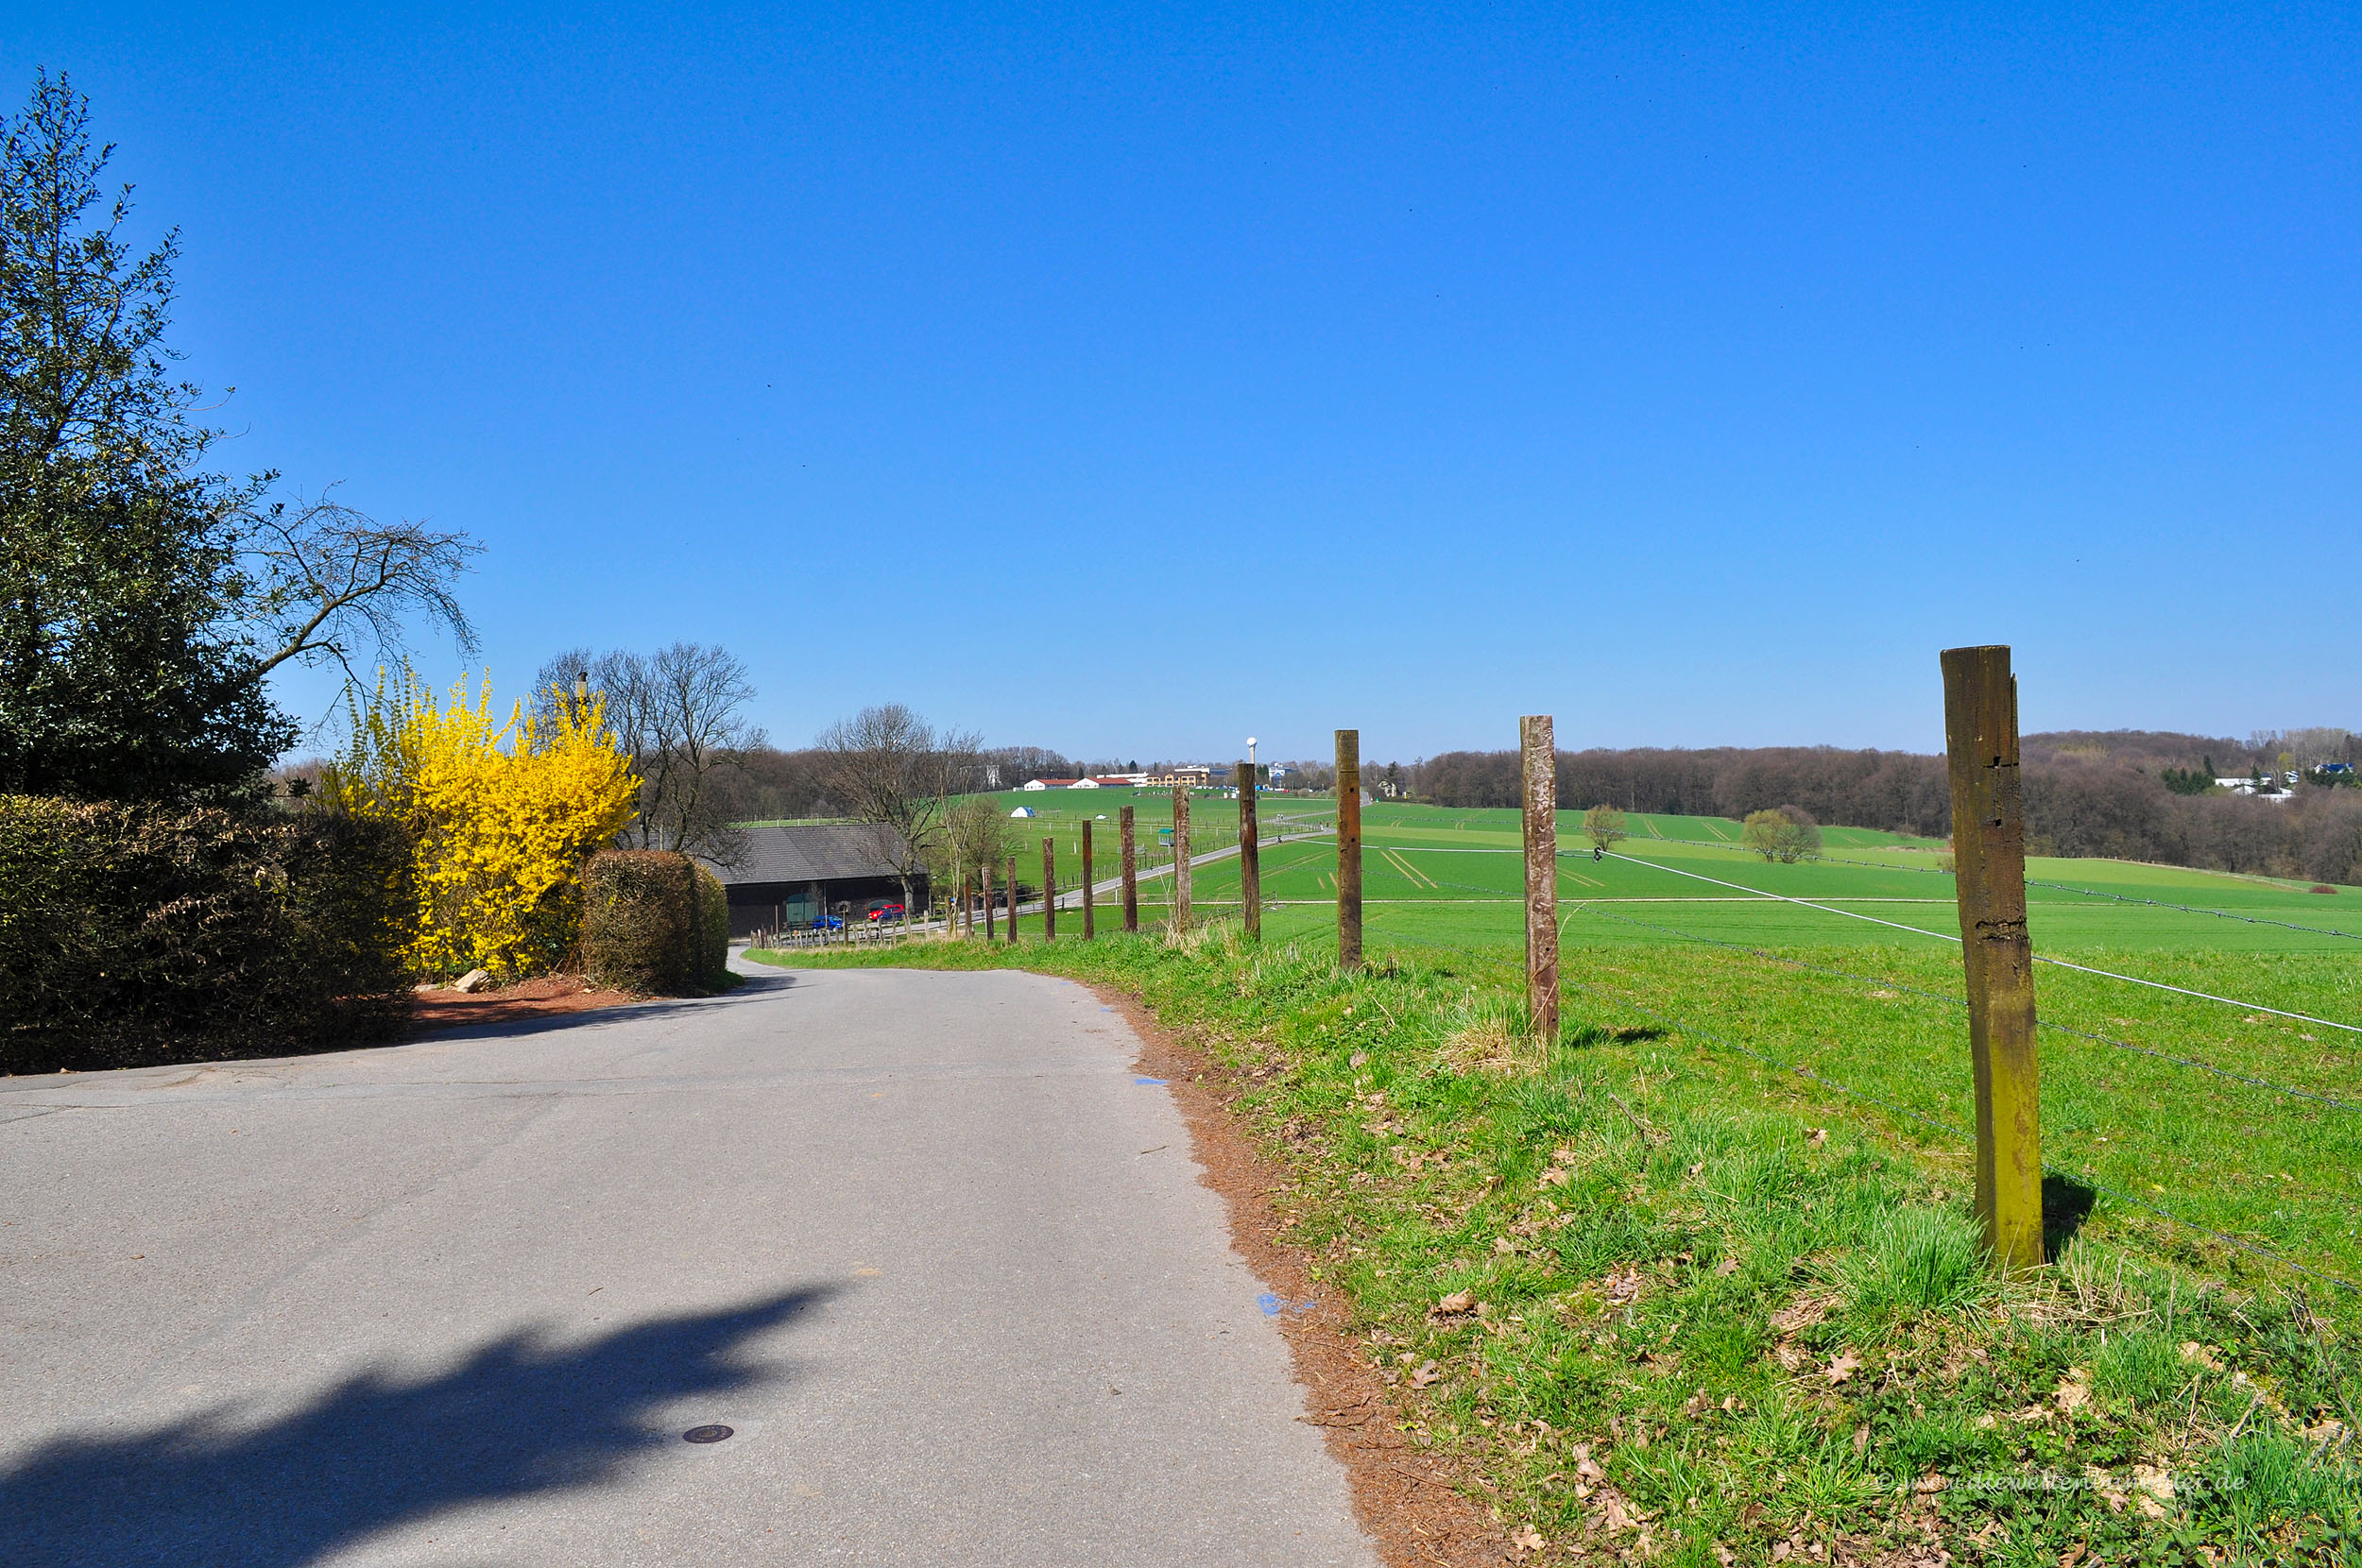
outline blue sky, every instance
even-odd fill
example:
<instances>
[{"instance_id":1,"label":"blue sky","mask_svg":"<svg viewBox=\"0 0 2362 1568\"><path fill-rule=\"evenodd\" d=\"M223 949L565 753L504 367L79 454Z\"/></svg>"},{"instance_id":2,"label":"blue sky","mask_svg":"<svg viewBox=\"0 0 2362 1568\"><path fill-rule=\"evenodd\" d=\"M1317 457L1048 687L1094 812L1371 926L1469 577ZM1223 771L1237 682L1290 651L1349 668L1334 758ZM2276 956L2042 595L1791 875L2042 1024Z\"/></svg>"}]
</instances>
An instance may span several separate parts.
<instances>
[{"instance_id":1,"label":"blue sky","mask_svg":"<svg viewBox=\"0 0 2362 1568\"><path fill-rule=\"evenodd\" d=\"M773 739L791 745L866 702L905 700L936 719L1089 756L1317 756L1343 724L1378 758L1514 743L1519 712L1554 712L1562 744L1942 744L1938 649L1974 640L2014 644L2026 728L2362 724L2355 664L2362 204L2356 14L2351 9L1243 8L497 9L16 5L0 11L0 83L19 101L37 63L74 75L151 226L180 225L185 368L231 399L227 464L479 536L488 549L466 591L503 690L562 645L721 641L751 665ZM302 678L283 695L317 717L332 689Z\"/></svg>"}]
</instances>

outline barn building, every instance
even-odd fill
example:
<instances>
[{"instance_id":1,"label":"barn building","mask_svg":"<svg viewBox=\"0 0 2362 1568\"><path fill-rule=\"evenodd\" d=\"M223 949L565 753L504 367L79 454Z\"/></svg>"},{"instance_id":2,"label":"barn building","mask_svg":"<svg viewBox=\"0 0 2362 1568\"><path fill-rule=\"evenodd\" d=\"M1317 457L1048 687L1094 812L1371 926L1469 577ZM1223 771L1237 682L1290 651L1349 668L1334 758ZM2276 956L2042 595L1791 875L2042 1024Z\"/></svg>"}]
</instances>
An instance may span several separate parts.
<instances>
[{"instance_id":1,"label":"barn building","mask_svg":"<svg viewBox=\"0 0 2362 1568\"><path fill-rule=\"evenodd\" d=\"M872 908L903 901L903 886L894 868L902 842L891 829L865 825L834 823L746 828L745 851L735 866L710 865L727 891L733 939L762 930L810 929L825 911L852 924L864 920ZM912 878L911 895L916 910L924 911L929 893L924 871Z\"/></svg>"}]
</instances>

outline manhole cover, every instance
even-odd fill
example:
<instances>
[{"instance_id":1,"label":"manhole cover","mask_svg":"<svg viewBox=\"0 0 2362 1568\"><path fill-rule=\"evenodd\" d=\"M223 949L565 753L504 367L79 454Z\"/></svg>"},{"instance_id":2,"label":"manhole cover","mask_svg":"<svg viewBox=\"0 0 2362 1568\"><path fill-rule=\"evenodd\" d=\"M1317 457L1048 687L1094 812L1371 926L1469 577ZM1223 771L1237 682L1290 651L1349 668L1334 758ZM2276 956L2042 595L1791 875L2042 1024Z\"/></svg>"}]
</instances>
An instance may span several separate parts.
<instances>
[{"instance_id":1,"label":"manhole cover","mask_svg":"<svg viewBox=\"0 0 2362 1568\"><path fill-rule=\"evenodd\" d=\"M717 1443L733 1437L733 1428L724 1424L703 1424L687 1430L682 1435L684 1440L691 1443L705 1444Z\"/></svg>"}]
</instances>

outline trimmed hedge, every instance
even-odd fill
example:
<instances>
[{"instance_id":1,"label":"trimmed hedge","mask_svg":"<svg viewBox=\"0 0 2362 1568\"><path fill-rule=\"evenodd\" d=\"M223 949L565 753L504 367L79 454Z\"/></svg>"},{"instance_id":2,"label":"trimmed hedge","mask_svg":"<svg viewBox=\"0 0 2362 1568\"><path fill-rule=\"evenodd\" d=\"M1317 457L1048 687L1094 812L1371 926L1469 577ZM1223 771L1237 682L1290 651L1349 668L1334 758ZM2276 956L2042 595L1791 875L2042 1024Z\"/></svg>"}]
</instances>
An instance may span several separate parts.
<instances>
[{"instance_id":1,"label":"trimmed hedge","mask_svg":"<svg viewBox=\"0 0 2362 1568\"><path fill-rule=\"evenodd\" d=\"M592 856L584 866L581 946L585 977L597 985L646 995L676 995L690 988L692 941L694 920L694 882L690 861L676 853L658 851L606 851Z\"/></svg>"},{"instance_id":2,"label":"trimmed hedge","mask_svg":"<svg viewBox=\"0 0 2362 1568\"><path fill-rule=\"evenodd\" d=\"M81 1070L316 1048L393 1037L406 1025L409 984L402 961L410 871L407 841L398 827L325 812L289 813L72 802L43 797L0 796L0 1073Z\"/></svg>"},{"instance_id":3,"label":"trimmed hedge","mask_svg":"<svg viewBox=\"0 0 2362 1568\"><path fill-rule=\"evenodd\" d=\"M720 989L729 983L728 968L729 919L727 892L715 874L701 864L695 867L695 902L693 962L695 971L707 989Z\"/></svg>"},{"instance_id":4,"label":"trimmed hedge","mask_svg":"<svg viewBox=\"0 0 2362 1568\"><path fill-rule=\"evenodd\" d=\"M678 853L659 851L608 851L590 857L583 873L582 958L586 977L597 984L644 995L697 995L727 985L728 914L726 891L712 873Z\"/></svg>"}]
</instances>

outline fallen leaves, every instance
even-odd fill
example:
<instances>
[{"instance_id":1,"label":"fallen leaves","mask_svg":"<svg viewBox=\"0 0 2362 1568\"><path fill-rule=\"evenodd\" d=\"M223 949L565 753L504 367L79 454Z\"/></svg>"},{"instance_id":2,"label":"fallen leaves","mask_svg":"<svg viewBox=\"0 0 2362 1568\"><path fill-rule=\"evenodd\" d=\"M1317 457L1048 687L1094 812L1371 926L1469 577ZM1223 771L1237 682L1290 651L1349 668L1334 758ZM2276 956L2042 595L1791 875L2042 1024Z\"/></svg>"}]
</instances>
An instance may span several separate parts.
<instances>
[{"instance_id":1,"label":"fallen leaves","mask_svg":"<svg viewBox=\"0 0 2362 1568\"><path fill-rule=\"evenodd\" d=\"M2136 1463L2132 1466L2134 1500L2140 1512L2150 1519L2164 1518L2168 1510L2164 1506L2175 1497L2175 1485L2171 1474L2160 1467L2144 1463Z\"/></svg>"},{"instance_id":2,"label":"fallen leaves","mask_svg":"<svg viewBox=\"0 0 2362 1568\"><path fill-rule=\"evenodd\" d=\"M1510 1537L1510 1542L1520 1555L1545 1549L1549 1543L1530 1523L1519 1526Z\"/></svg>"},{"instance_id":3,"label":"fallen leaves","mask_svg":"<svg viewBox=\"0 0 2362 1568\"><path fill-rule=\"evenodd\" d=\"M1825 1126L1810 1130L1807 1134L1806 1141L1809 1145L1818 1146L1824 1145L1828 1137L1828 1130Z\"/></svg>"},{"instance_id":4,"label":"fallen leaves","mask_svg":"<svg viewBox=\"0 0 2362 1568\"><path fill-rule=\"evenodd\" d=\"M2061 1413L2071 1414L2088 1406L2093 1395L2088 1381L2089 1372L2080 1368L2071 1368L2054 1390L2053 1399Z\"/></svg>"},{"instance_id":5,"label":"fallen leaves","mask_svg":"<svg viewBox=\"0 0 2362 1568\"><path fill-rule=\"evenodd\" d=\"M1473 1311L1476 1305L1476 1299L1471 1291L1462 1290L1445 1296L1429 1308L1428 1315L1430 1319L1441 1319L1467 1314Z\"/></svg>"},{"instance_id":6,"label":"fallen leaves","mask_svg":"<svg viewBox=\"0 0 2362 1568\"><path fill-rule=\"evenodd\" d=\"M1823 1371L1823 1377L1832 1386L1840 1385L1849 1380L1860 1370L1863 1364L1859 1356L1850 1348L1840 1353Z\"/></svg>"},{"instance_id":7,"label":"fallen leaves","mask_svg":"<svg viewBox=\"0 0 2362 1568\"><path fill-rule=\"evenodd\" d=\"M1413 1389L1423 1389L1441 1380L1442 1374L1434 1359L1428 1359L1409 1374L1408 1381Z\"/></svg>"},{"instance_id":8,"label":"fallen leaves","mask_svg":"<svg viewBox=\"0 0 2362 1568\"><path fill-rule=\"evenodd\" d=\"M1791 1337L1820 1323L1832 1306L1831 1298L1807 1294L1772 1315L1770 1321L1771 1327L1783 1337Z\"/></svg>"}]
</instances>

